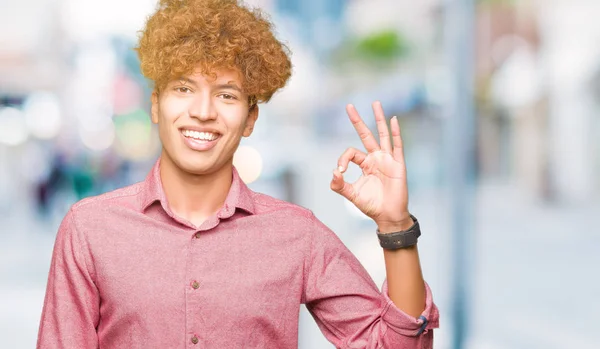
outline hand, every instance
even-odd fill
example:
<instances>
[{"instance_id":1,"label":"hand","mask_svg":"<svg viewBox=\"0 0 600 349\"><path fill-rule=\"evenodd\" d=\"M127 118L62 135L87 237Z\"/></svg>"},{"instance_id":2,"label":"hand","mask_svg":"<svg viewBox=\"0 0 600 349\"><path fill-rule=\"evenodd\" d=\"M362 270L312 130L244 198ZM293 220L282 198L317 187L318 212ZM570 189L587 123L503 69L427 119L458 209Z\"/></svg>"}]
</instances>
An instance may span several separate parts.
<instances>
[{"instance_id":1,"label":"hand","mask_svg":"<svg viewBox=\"0 0 600 349\"><path fill-rule=\"evenodd\" d=\"M347 105L346 110L350 119L362 141L367 153L354 148L348 148L341 156L338 161L338 168L334 170L333 177L330 186L332 190L343 196L376 222L381 232L388 232L408 229L412 224L408 209L408 194L406 170L400 128L397 117L391 118L391 141L383 110L380 102L374 102L372 105L379 135L379 144L363 121L353 105ZM343 174L347 169L350 162L357 164L362 169L362 174L356 182L351 184L344 181Z\"/></svg>"}]
</instances>

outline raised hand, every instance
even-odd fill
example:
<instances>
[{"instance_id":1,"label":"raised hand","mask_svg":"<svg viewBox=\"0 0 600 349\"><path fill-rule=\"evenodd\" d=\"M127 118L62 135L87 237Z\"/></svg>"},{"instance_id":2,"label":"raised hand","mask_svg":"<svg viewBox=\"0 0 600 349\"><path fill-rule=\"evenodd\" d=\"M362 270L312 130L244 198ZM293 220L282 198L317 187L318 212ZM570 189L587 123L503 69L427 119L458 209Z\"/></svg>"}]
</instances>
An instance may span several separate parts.
<instances>
[{"instance_id":1,"label":"raised hand","mask_svg":"<svg viewBox=\"0 0 600 349\"><path fill-rule=\"evenodd\" d=\"M331 189L349 200L364 213L376 222L381 232L389 232L410 227L412 223L408 210L408 193L406 171L400 127L396 116L391 119L391 140L389 133L383 109L380 102L374 102L372 105L379 135L379 144L363 121L353 105L347 105L346 110L353 125L361 139L367 153L355 148L348 148L341 156L338 161L338 168L334 170L333 177L330 185ZM362 174L356 182L350 183L344 181L343 174L347 169L350 162L357 164L362 169Z\"/></svg>"}]
</instances>

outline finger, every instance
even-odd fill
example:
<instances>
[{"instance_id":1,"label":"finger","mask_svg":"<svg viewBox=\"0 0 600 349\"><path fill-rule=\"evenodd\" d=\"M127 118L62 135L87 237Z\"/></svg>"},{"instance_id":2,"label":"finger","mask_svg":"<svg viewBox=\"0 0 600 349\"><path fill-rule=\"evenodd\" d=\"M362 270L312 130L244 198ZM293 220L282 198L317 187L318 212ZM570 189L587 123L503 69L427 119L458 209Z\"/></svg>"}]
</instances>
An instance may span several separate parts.
<instances>
[{"instance_id":1,"label":"finger","mask_svg":"<svg viewBox=\"0 0 600 349\"><path fill-rule=\"evenodd\" d=\"M393 156L396 161L403 162L404 160L403 143L399 123L397 116L394 116L390 122L391 126L392 137L393 143Z\"/></svg>"},{"instance_id":2,"label":"finger","mask_svg":"<svg viewBox=\"0 0 600 349\"><path fill-rule=\"evenodd\" d=\"M354 127L356 130L365 148L369 152L374 152L380 150L379 144L377 142L369 129L363 121L357 111L353 105L349 104L346 108L346 110Z\"/></svg>"},{"instance_id":3,"label":"finger","mask_svg":"<svg viewBox=\"0 0 600 349\"><path fill-rule=\"evenodd\" d=\"M343 176L339 169L335 169L333 174L333 178L330 187L331 189L344 197L352 202L353 202L356 196L354 189L351 184L344 181Z\"/></svg>"},{"instance_id":4,"label":"finger","mask_svg":"<svg viewBox=\"0 0 600 349\"><path fill-rule=\"evenodd\" d=\"M380 145L382 151L389 153L391 153L391 149L390 138L389 132L381 102L377 101L372 104L373 110L379 135Z\"/></svg>"},{"instance_id":5,"label":"finger","mask_svg":"<svg viewBox=\"0 0 600 349\"><path fill-rule=\"evenodd\" d=\"M348 167L349 162L353 162L359 166L363 163L367 156L364 152L352 147L350 147L342 154L338 160L338 170L343 173Z\"/></svg>"}]
</instances>

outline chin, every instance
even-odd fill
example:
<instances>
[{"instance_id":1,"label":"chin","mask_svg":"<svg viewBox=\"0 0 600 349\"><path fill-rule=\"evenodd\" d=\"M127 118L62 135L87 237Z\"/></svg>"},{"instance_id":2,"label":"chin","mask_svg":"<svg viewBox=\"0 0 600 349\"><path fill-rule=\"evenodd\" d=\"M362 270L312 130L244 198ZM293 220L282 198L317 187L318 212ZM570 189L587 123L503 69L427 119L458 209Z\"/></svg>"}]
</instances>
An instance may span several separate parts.
<instances>
[{"instance_id":1,"label":"chin","mask_svg":"<svg viewBox=\"0 0 600 349\"><path fill-rule=\"evenodd\" d=\"M218 150L216 149L210 152L199 152L188 149L185 147L175 147L171 148L163 147L163 153L162 155L174 170L187 174L194 175L207 175L212 174L221 170L227 165L228 161L222 161L222 154L213 151Z\"/></svg>"},{"instance_id":2,"label":"chin","mask_svg":"<svg viewBox=\"0 0 600 349\"><path fill-rule=\"evenodd\" d=\"M216 162L212 160L204 159L178 159L180 160L175 162L176 166L179 167L179 170L192 175L206 175L215 173L222 169L224 165Z\"/></svg>"}]
</instances>

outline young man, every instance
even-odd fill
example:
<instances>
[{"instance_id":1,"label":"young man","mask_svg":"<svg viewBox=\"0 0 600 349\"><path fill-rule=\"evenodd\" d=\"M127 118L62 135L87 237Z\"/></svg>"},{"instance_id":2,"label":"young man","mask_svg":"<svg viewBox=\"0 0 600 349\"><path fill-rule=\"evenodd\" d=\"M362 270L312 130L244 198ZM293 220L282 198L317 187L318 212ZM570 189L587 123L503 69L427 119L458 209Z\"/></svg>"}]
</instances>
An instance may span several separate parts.
<instances>
[{"instance_id":1,"label":"young man","mask_svg":"<svg viewBox=\"0 0 600 349\"><path fill-rule=\"evenodd\" d=\"M428 287L423 281L416 244L419 233L415 218L408 213L408 191L398 120L392 117L390 138L381 104L373 103L379 138L379 144L351 105L346 110L367 151L350 148L340 157L330 187L351 201L378 224L377 234L384 249L387 277L381 292L358 261L336 236L307 209L251 191L241 180L231 161L241 138L250 136L260 113L256 102L266 102L288 79L292 69L285 47L273 37L270 23L257 11L248 10L235 0L161 0L156 13L148 21L138 47L143 73L155 83L151 116L158 128L163 147L161 155L145 181L102 195L82 200L72 207L60 226L56 239L38 338L38 348L296 348L298 339L298 315L301 304L305 304L328 340L339 348L432 348L433 332L439 316ZM354 184L345 183L343 173L351 161L362 168L363 176Z\"/></svg>"}]
</instances>

